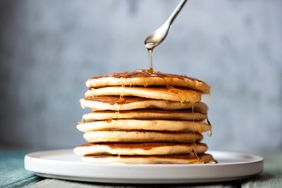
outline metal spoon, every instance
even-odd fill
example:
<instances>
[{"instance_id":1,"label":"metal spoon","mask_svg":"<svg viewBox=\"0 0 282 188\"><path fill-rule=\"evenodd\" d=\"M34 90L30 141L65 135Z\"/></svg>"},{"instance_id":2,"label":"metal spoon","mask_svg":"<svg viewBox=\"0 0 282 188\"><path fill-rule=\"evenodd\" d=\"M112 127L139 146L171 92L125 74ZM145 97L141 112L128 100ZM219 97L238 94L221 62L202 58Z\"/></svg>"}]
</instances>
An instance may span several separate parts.
<instances>
[{"instance_id":1,"label":"metal spoon","mask_svg":"<svg viewBox=\"0 0 282 188\"><path fill-rule=\"evenodd\" d=\"M173 22L187 1L188 0L181 0L181 1L175 9L171 15L162 26L157 29L150 35L144 40L145 46L148 50L149 51L151 51L163 41L166 37L168 33L170 26Z\"/></svg>"}]
</instances>

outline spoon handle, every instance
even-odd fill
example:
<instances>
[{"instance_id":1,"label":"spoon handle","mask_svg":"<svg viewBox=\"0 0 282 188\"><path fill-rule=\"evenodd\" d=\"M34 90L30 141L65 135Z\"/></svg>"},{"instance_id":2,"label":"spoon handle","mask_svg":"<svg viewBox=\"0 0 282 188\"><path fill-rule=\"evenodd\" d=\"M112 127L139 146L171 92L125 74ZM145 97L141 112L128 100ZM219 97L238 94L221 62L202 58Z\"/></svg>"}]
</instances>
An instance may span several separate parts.
<instances>
[{"instance_id":1,"label":"spoon handle","mask_svg":"<svg viewBox=\"0 0 282 188\"><path fill-rule=\"evenodd\" d=\"M184 6L187 1L188 0L181 0L181 1L178 5L174 10L166 22L170 24L168 25L171 25L181 10Z\"/></svg>"}]
</instances>

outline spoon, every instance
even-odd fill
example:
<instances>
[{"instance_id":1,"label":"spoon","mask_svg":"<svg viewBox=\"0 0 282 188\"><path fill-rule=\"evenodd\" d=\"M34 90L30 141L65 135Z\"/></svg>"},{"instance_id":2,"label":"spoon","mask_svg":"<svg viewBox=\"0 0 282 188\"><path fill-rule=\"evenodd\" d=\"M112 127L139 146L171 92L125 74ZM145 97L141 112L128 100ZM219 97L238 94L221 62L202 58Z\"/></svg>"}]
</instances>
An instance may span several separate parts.
<instances>
[{"instance_id":1,"label":"spoon","mask_svg":"<svg viewBox=\"0 0 282 188\"><path fill-rule=\"evenodd\" d=\"M181 1L170 16L162 26L161 26L157 29L150 35L146 38L144 42L147 49L147 50L152 52L154 48L160 44L166 37L168 33L170 27L173 22L177 16L178 14L184 6L187 1L188 0L181 0Z\"/></svg>"}]
</instances>

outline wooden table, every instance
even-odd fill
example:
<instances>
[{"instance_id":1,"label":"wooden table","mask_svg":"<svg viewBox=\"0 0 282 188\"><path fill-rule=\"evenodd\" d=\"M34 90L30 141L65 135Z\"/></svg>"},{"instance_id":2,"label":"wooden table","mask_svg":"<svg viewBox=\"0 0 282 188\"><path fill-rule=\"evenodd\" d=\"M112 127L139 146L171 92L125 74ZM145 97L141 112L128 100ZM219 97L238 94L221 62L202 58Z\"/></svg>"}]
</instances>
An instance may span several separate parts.
<instances>
[{"instance_id":1,"label":"wooden table","mask_svg":"<svg viewBox=\"0 0 282 188\"><path fill-rule=\"evenodd\" d=\"M259 154L265 158L264 168L264 172L262 174L247 180L209 184L179 185L116 185L112 184L90 183L86 183L51 179L39 177L30 172L26 171L23 166L23 160L25 154L31 152L26 150L0 150L0 187L6 187L4 188L15 187L23 187L23 186L35 188L38 187L53 187L60 188L66 187L70 188L75 187L79 187L83 188L90 187L157 187L182 187L180 188L189 187L243 187L247 188L252 187L282 187L282 152L277 152L273 153L271 152L264 154Z\"/></svg>"}]
</instances>

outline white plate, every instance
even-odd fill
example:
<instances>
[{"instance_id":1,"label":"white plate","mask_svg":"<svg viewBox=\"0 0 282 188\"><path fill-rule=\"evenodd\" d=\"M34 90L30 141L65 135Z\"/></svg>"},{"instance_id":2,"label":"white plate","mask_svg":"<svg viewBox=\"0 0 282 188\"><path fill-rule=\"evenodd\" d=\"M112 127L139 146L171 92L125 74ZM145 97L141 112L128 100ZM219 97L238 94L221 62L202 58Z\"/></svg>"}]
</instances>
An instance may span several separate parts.
<instances>
[{"instance_id":1,"label":"white plate","mask_svg":"<svg viewBox=\"0 0 282 188\"><path fill-rule=\"evenodd\" d=\"M124 164L100 164L81 162L79 157L75 155L72 150L55 150L51 151L46 151L31 153L25 156L25 167L27 170L35 172L39 176L62 179L94 182L117 183L162 183L193 183L214 182L236 180L246 178L259 173L262 172L263 166L263 158L258 156L247 154L229 152L219 151L209 151L219 163L215 164L195 164L191 165L171 164L148 164L142 165L138 164L134 165Z\"/></svg>"}]
</instances>

